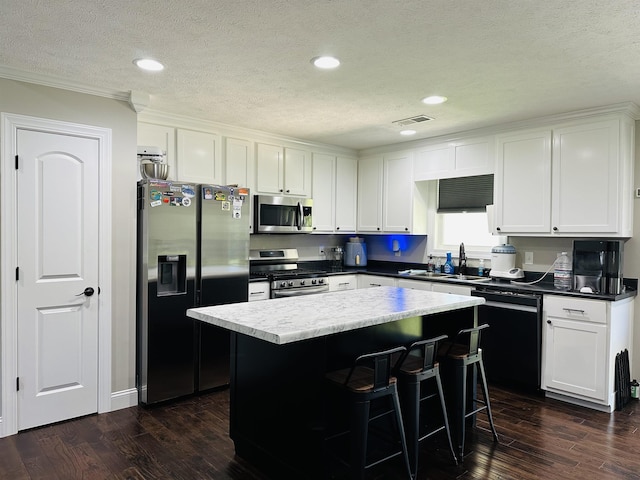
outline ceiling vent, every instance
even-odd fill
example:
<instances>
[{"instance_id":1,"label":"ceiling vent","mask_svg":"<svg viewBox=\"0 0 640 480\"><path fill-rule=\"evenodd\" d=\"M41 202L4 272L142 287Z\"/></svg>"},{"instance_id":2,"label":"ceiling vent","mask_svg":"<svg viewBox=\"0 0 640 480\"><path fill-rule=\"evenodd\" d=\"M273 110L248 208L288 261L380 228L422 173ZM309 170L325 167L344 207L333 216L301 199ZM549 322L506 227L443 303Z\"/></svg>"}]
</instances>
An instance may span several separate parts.
<instances>
[{"instance_id":1,"label":"ceiling vent","mask_svg":"<svg viewBox=\"0 0 640 480\"><path fill-rule=\"evenodd\" d=\"M416 116L400 120L395 121L391 122L396 125L404 127L404 126L413 125L419 123L421 123L433 120L434 119L425 115L418 115Z\"/></svg>"}]
</instances>

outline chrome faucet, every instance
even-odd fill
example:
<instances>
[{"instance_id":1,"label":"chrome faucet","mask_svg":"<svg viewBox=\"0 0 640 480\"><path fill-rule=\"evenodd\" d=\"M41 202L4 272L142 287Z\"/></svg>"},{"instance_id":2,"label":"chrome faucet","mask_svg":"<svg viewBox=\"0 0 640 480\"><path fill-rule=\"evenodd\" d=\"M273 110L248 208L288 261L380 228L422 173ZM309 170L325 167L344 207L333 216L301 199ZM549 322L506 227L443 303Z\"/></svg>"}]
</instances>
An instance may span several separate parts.
<instances>
[{"instance_id":1,"label":"chrome faucet","mask_svg":"<svg viewBox=\"0 0 640 480\"><path fill-rule=\"evenodd\" d=\"M461 275L465 275L467 266L466 263L467 259L465 251L464 243L460 243L459 256L459 272L457 272Z\"/></svg>"}]
</instances>

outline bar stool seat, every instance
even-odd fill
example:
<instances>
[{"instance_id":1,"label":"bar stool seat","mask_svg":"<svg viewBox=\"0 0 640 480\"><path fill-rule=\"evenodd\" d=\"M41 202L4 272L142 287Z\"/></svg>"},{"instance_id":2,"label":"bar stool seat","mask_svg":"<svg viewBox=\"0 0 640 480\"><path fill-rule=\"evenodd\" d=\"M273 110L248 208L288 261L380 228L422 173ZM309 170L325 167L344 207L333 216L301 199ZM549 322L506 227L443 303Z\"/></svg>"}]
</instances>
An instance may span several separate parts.
<instances>
[{"instance_id":1,"label":"bar stool seat","mask_svg":"<svg viewBox=\"0 0 640 480\"><path fill-rule=\"evenodd\" d=\"M452 442L439 368L439 364L436 360L436 353L438 349L438 343L448 338L446 334L433 338L414 342L407 348L407 352L399 367L398 374L400 385L400 397L403 413L409 458L412 473L415 479L418 470L419 443L445 429L454 464L458 464ZM425 428L427 413L423 407L424 402L437 396L439 397L443 420L442 425L431 429ZM437 393L432 393L427 389L426 380L435 379Z\"/></svg>"},{"instance_id":2,"label":"bar stool seat","mask_svg":"<svg viewBox=\"0 0 640 480\"><path fill-rule=\"evenodd\" d=\"M349 451L348 460L336 456L343 463L349 465L352 478L364 479L368 469L382 462L401 455L403 457L408 476L411 480L411 474L397 388L397 379L392 374L406 349L402 346L394 348L366 354L358 357L350 368L330 372L325 375L328 383L346 395L350 404L349 421L349 429L325 438L327 443L345 435L349 435ZM374 429L370 427L370 423L388 416L394 419L397 436L391 441L383 454L371 459L368 450ZM370 408L372 403L385 397L390 401L389 406L379 410ZM379 438L387 438L387 434Z\"/></svg>"},{"instance_id":3,"label":"bar stool seat","mask_svg":"<svg viewBox=\"0 0 640 480\"><path fill-rule=\"evenodd\" d=\"M488 323L476 327L460 330L452 342L443 342L440 346L438 353L438 358L452 365L454 373L454 409L453 413L458 451L458 457L462 460L464 453L465 431L466 419L482 411L486 412L495 443L499 441L492 415L487 383L482 357L482 350L480 346L481 331L489 327ZM467 401L467 372L469 367L473 368L473 378L476 379L475 371L480 370L480 377L483 400L474 395L473 402L474 408L468 412ZM477 407L475 403L479 403L483 406ZM473 385L474 391L477 386Z\"/></svg>"}]
</instances>

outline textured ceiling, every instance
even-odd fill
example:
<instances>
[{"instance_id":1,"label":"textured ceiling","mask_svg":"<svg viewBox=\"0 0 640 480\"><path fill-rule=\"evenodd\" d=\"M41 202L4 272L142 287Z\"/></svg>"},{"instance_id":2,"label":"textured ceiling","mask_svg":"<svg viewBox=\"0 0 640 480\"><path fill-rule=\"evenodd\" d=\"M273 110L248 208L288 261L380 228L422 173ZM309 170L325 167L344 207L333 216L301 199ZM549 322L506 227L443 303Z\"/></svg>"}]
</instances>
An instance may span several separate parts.
<instances>
[{"instance_id":1,"label":"textured ceiling","mask_svg":"<svg viewBox=\"0 0 640 480\"><path fill-rule=\"evenodd\" d=\"M150 109L358 149L403 141L392 121L421 114L436 118L416 128L420 133L411 140L539 116L629 101L640 104L640 2L612 0L203 0L0 0L0 74L26 72L120 93L136 90L150 94ZM147 73L137 70L131 60L148 55L163 62L167 68L161 73ZM318 71L309 63L312 57L332 53L343 62L336 71ZM426 106L419 101L422 97L437 93L450 98L443 106Z\"/></svg>"}]
</instances>

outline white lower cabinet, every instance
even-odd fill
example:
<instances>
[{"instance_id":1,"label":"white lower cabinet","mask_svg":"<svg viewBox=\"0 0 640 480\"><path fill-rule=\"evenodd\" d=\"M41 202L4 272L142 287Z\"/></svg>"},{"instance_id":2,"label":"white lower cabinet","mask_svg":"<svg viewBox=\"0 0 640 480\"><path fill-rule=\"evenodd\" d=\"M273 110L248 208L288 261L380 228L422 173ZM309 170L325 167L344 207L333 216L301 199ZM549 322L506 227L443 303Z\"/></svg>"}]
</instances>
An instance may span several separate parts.
<instances>
[{"instance_id":1,"label":"white lower cabinet","mask_svg":"<svg viewBox=\"0 0 640 480\"><path fill-rule=\"evenodd\" d=\"M355 290L358 286L356 275L335 275L333 276L329 276L329 286L330 292L345 290Z\"/></svg>"},{"instance_id":2,"label":"white lower cabinet","mask_svg":"<svg viewBox=\"0 0 640 480\"><path fill-rule=\"evenodd\" d=\"M467 286L463 285L450 284L442 282L433 282L432 291L436 292L453 294L470 296L471 294L472 287Z\"/></svg>"},{"instance_id":3,"label":"white lower cabinet","mask_svg":"<svg viewBox=\"0 0 640 480\"><path fill-rule=\"evenodd\" d=\"M397 286L403 288L414 289L419 290L432 291L433 282L400 278L397 281Z\"/></svg>"},{"instance_id":4,"label":"white lower cabinet","mask_svg":"<svg viewBox=\"0 0 640 480\"><path fill-rule=\"evenodd\" d=\"M358 288L364 288L384 286L397 286L397 279L392 277L379 276L373 275L368 275L362 274L357 276L357 280Z\"/></svg>"},{"instance_id":5,"label":"white lower cabinet","mask_svg":"<svg viewBox=\"0 0 640 480\"><path fill-rule=\"evenodd\" d=\"M260 281L258 282L250 282L248 288L248 301L253 301L266 300L270 298L270 287L268 281Z\"/></svg>"},{"instance_id":6,"label":"white lower cabinet","mask_svg":"<svg viewBox=\"0 0 640 480\"><path fill-rule=\"evenodd\" d=\"M543 299L543 344L542 367L542 388L548 396L610 412L615 409L615 355L626 349L631 352L633 305L633 298L614 302L567 297L555 295L545 295Z\"/></svg>"}]
</instances>

